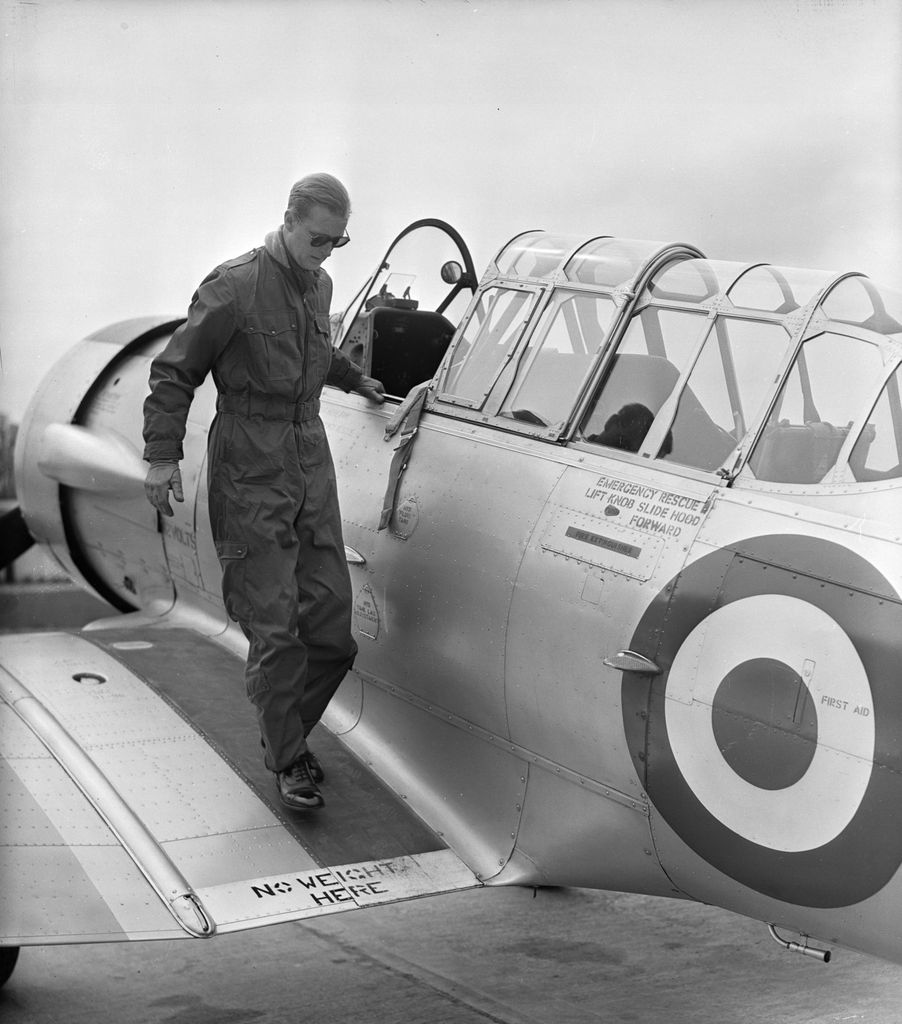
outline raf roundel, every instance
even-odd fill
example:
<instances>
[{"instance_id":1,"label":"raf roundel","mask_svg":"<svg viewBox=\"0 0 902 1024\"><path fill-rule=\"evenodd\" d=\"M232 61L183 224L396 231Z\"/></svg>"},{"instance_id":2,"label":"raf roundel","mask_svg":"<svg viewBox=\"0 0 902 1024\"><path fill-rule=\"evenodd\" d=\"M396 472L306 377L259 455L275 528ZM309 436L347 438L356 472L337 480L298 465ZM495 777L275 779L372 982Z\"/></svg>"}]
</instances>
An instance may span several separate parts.
<instances>
[{"instance_id":1,"label":"raf roundel","mask_svg":"<svg viewBox=\"0 0 902 1024\"><path fill-rule=\"evenodd\" d=\"M705 556L684 569L651 604L633 635L632 649L652 654L665 669L648 690L625 672L622 690L625 730L636 768L657 811L689 847L719 870L752 889L785 901L816 907L848 906L879 892L902 864L902 831L894 826L894 809L902 805L902 754L895 739L902 724L902 702L890 637L902 636L902 604L890 584L869 562L837 544L817 539L776 535L754 538Z\"/></svg>"}]
</instances>

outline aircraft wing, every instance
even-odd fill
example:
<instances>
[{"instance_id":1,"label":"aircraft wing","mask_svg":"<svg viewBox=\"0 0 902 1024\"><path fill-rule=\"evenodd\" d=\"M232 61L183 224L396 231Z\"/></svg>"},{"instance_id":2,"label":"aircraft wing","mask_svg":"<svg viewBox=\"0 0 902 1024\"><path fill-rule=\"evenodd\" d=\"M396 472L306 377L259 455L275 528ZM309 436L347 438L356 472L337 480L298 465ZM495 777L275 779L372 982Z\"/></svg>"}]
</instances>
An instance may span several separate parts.
<instances>
[{"instance_id":1,"label":"aircraft wing","mask_svg":"<svg viewBox=\"0 0 902 1024\"><path fill-rule=\"evenodd\" d=\"M253 709L244 694L242 658L189 628L133 626L92 631L19 634L0 637L0 800L0 945L204 936L476 886L478 879L416 816L321 725L311 738L326 771L326 807L308 816L280 809L272 775L264 769Z\"/></svg>"}]
</instances>

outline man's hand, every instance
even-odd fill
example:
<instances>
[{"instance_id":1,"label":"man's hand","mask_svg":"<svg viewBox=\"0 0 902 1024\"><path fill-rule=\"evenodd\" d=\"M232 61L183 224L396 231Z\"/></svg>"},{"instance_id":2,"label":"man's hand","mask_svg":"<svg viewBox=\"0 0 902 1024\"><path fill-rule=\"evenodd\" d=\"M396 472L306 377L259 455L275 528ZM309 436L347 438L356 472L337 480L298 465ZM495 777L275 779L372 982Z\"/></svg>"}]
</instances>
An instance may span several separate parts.
<instances>
[{"instance_id":1,"label":"man's hand","mask_svg":"<svg viewBox=\"0 0 902 1024\"><path fill-rule=\"evenodd\" d=\"M170 517L174 514L168 499L168 493L171 488L174 499L181 503L184 499L181 476L178 463L173 461L152 463L145 479L145 493L150 503L161 513Z\"/></svg>"},{"instance_id":2,"label":"man's hand","mask_svg":"<svg viewBox=\"0 0 902 1024\"><path fill-rule=\"evenodd\" d=\"M363 376L359 384L353 391L364 396L369 401L375 404L382 404L385 399L385 390L383 385L380 381L368 376Z\"/></svg>"}]
</instances>

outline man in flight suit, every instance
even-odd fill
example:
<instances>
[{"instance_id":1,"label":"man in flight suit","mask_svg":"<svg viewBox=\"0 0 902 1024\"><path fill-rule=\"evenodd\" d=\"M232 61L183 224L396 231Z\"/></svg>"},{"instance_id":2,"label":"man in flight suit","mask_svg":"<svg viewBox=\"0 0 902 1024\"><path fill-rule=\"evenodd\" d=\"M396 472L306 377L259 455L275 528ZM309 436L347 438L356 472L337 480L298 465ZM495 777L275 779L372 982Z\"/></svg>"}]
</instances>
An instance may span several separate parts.
<instances>
[{"instance_id":1,"label":"man in flight suit","mask_svg":"<svg viewBox=\"0 0 902 1024\"><path fill-rule=\"evenodd\" d=\"M268 769L275 772L280 799L287 806L299 810L322 806L323 769L305 742L354 659L357 648L351 633L351 596L332 459L319 413L320 394L325 383L362 394L376 403L383 402L383 387L332 346L329 321L332 281L320 264L348 241L349 197L343 185L331 175L313 174L292 186L282 227L266 236L264 245L219 266L206 277L192 298L187 319L153 362L144 413L145 460L151 464L144 487L149 500L162 514L173 515L167 493L183 501L179 467L188 411L195 390L211 372L218 392L217 411L208 439L208 479L211 528L223 573L222 586L227 613L238 622L250 642L245 675L248 696L255 706Z\"/></svg>"}]
</instances>

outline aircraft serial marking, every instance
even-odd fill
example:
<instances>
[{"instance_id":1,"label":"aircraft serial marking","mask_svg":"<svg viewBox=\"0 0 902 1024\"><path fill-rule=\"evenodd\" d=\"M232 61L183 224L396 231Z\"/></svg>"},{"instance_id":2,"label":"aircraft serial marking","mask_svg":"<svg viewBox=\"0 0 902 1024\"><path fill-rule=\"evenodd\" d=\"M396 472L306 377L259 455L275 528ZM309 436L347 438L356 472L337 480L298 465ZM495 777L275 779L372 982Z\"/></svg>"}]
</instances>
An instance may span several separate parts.
<instances>
[{"instance_id":1,"label":"aircraft serial marking","mask_svg":"<svg viewBox=\"0 0 902 1024\"><path fill-rule=\"evenodd\" d=\"M196 533L175 525L168 520L163 520L161 526L165 536L172 539L182 546L189 548L193 552L197 552L197 542Z\"/></svg>"},{"instance_id":2,"label":"aircraft serial marking","mask_svg":"<svg viewBox=\"0 0 902 1024\"><path fill-rule=\"evenodd\" d=\"M643 550L639 547L621 542L602 535L571 526L566 529L566 536L586 543L591 544L611 550L632 558L638 558Z\"/></svg>"},{"instance_id":3,"label":"aircraft serial marking","mask_svg":"<svg viewBox=\"0 0 902 1024\"><path fill-rule=\"evenodd\" d=\"M663 539L621 524L610 519L564 507L556 510L543 535L541 542L542 548L581 562L644 581L650 578L663 548Z\"/></svg>"}]
</instances>

